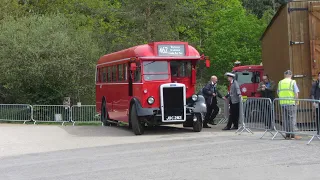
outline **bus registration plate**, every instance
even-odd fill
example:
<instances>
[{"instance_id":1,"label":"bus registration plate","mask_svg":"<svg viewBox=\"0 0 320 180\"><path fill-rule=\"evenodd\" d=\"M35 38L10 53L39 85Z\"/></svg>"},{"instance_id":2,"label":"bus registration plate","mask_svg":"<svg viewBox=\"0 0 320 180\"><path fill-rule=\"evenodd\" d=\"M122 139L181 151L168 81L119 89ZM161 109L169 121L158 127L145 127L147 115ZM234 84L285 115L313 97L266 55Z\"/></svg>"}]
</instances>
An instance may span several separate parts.
<instances>
[{"instance_id":1,"label":"bus registration plate","mask_svg":"<svg viewBox=\"0 0 320 180\"><path fill-rule=\"evenodd\" d=\"M168 121L181 120L182 120L182 116L168 116L166 120Z\"/></svg>"}]
</instances>

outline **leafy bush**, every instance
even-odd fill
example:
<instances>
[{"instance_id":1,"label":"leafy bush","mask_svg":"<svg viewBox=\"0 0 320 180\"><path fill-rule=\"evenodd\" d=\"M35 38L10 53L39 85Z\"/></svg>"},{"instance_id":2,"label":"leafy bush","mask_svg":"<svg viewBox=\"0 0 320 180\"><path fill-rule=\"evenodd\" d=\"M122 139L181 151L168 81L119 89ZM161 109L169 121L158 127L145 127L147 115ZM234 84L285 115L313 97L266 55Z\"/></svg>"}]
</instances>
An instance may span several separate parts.
<instances>
[{"instance_id":1,"label":"leafy bush","mask_svg":"<svg viewBox=\"0 0 320 180\"><path fill-rule=\"evenodd\" d=\"M63 15L59 14L57 15L48 15L44 16L38 15L34 15L20 18L6 17L0 24L0 81L2 94L5 94L5 101L12 103L57 104L61 104L64 97L79 98L78 94L83 97L82 102L94 103L94 94L95 64L99 57L103 54L98 45L96 40L92 38L90 31L85 31L79 30Z\"/></svg>"}]
</instances>

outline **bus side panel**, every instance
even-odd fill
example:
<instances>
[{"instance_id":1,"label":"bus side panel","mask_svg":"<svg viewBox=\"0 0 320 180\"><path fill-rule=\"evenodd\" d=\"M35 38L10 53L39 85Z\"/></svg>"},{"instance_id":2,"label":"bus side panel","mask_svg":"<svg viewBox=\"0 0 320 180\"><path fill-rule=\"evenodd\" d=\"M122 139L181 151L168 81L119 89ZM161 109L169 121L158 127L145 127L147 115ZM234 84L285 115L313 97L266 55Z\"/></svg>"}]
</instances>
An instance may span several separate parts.
<instances>
[{"instance_id":1,"label":"bus side panel","mask_svg":"<svg viewBox=\"0 0 320 180\"><path fill-rule=\"evenodd\" d=\"M100 115L101 113L101 107L102 93L100 90L100 84L96 84L96 113L97 111Z\"/></svg>"},{"instance_id":2,"label":"bus side panel","mask_svg":"<svg viewBox=\"0 0 320 180\"><path fill-rule=\"evenodd\" d=\"M143 99L144 101L143 95L144 97L143 88L144 88L142 83L133 83L133 96L128 98L131 99L133 97L137 98L140 102L142 106L143 104ZM128 105L129 107L129 104Z\"/></svg>"},{"instance_id":3,"label":"bus side panel","mask_svg":"<svg viewBox=\"0 0 320 180\"><path fill-rule=\"evenodd\" d=\"M128 88L128 83L118 83L120 84L115 84L109 85L112 92L112 96L113 108L114 111L110 113L112 117L110 118L113 119L118 120L124 122L128 122L128 118L127 114L129 101L128 94L129 93Z\"/></svg>"}]
</instances>

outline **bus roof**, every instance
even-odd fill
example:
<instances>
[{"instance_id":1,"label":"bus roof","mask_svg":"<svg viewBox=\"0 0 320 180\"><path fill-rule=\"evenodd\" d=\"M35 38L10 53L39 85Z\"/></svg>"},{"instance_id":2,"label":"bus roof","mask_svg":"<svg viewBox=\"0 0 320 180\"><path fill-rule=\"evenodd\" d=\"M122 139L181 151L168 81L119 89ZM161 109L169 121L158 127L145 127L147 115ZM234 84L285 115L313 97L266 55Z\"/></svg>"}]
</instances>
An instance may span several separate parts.
<instances>
[{"instance_id":1,"label":"bus roof","mask_svg":"<svg viewBox=\"0 0 320 180\"><path fill-rule=\"evenodd\" d=\"M147 44L140 45L112 53L104 55L98 60L97 64L101 64L111 62L117 60L121 60L128 59L134 57L146 57L151 59L152 57L157 58L165 58L163 59L172 58L183 59L183 57L190 58L194 57L196 60L196 58L200 58L200 54L199 53L194 47L190 46L187 42L175 41L163 41L159 42L154 42Z\"/></svg>"}]
</instances>

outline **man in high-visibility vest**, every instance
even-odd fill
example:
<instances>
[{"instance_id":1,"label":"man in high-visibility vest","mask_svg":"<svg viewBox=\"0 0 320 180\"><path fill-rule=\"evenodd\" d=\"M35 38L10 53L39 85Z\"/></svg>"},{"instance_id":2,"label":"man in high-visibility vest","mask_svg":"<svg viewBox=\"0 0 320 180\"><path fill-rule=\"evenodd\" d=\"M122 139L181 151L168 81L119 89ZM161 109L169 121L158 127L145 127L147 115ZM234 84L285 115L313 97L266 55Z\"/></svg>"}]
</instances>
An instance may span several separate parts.
<instances>
[{"instance_id":1,"label":"man in high-visibility vest","mask_svg":"<svg viewBox=\"0 0 320 180\"><path fill-rule=\"evenodd\" d=\"M295 80L292 80L292 73L290 70L286 70L284 74L285 78L278 83L278 90L277 92L280 99L281 100L279 100L283 116L283 121L284 127L287 132L286 137L286 139L290 139L290 134L292 138L297 139L301 139L301 137L294 134L292 134L296 129L296 105L298 105L298 101L294 100L299 98L298 97L299 90Z\"/></svg>"}]
</instances>

